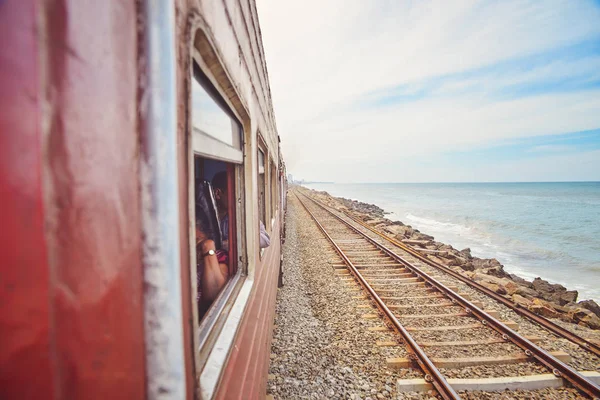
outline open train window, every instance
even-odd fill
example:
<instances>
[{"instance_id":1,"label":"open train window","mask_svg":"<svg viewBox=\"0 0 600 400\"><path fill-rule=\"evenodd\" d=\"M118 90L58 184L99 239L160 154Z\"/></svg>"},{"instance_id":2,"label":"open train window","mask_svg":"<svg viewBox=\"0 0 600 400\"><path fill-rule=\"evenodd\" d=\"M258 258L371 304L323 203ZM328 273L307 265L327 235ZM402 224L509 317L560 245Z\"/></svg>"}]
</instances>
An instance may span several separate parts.
<instances>
[{"instance_id":1,"label":"open train window","mask_svg":"<svg viewBox=\"0 0 600 400\"><path fill-rule=\"evenodd\" d=\"M266 189L267 191L266 183L265 152L259 148L258 153L258 175L259 207L259 213L260 221L266 226L267 217L266 212Z\"/></svg>"},{"instance_id":2,"label":"open train window","mask_svg":"<svg viewBox=\"0 0 600 400\"><path fill-rule=\"evenodd\" d=\"M191 92L192 109L193 189L193 202L192 206L194 218L193 236L194 240L190 250L195 257L195 266L196 284L195 299L200 327L200 336L210 331L211 320L216 319L227 297L227 292L231 290L231 283L244 269L242 262L243 246L241 197L243 193L243 131L240 124L209 80L194 61Z\"/></svg>"},{"instance_id":3,"label":"open train window","mask_svg":"<svg viewBox=\"0 0 600 400\"><path fill-rule=\"evenodd\" d=\"M271 192L271 226L274 224L277 210L278 208L278 200L277 179L278 171L275 163L271 162Z\"/></svg>"}]
</instances>

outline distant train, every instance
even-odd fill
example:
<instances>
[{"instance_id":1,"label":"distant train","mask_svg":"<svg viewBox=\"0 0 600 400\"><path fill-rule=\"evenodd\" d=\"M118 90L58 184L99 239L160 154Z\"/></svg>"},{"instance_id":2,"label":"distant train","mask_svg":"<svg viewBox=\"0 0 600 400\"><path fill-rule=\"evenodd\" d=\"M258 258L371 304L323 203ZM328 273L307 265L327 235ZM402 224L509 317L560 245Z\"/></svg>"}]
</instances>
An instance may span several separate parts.
<instances>
[{"instance_id":1,"label":"distant train","mask_svg":"<svg viewBox=\"0 0 600 400\"><path fill-rule=\"evenodd\" d=\"M281 279L281 243L284 231L286 170L280 150L256 8L253 0L240 2L120 0L77 1L6 0L0 3L0 180L0 399L210 399L261 398L265 397L276 292Z\"/></svg>"}]
</instances>

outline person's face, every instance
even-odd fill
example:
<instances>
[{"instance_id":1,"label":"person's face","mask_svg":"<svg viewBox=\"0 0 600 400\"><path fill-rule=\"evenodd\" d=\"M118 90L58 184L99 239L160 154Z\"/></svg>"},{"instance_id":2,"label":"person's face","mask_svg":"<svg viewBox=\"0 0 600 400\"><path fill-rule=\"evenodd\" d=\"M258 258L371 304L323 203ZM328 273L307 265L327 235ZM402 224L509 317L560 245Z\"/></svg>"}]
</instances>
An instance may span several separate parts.
<instances>
[{"instance_id":1,"label":"person's face","mask_svg":"<svg viewBox=\"0 0 600 400\"><path fill-rule=\"evenodd\" d=\"M228 194L226 189L221 189L219 188L215 190L215 197L219 205L223 208L227 207L228 203Z\"/></svg>"}]
</instances>

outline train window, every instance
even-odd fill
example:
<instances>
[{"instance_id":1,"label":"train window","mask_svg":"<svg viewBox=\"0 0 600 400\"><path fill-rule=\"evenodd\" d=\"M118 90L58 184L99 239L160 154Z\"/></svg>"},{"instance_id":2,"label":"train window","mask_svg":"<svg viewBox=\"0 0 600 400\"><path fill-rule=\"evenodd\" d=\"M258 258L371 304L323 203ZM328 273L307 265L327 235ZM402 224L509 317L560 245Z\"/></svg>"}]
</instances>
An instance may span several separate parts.
<instances>
[{"instance_id":1,"label":"train window","mask_svg":"<svg viewBox=\"0 0 600 400\"><path fill-rule=\"evenodd\" d=\"M242 227L238 225L238 221L243 221L238 204L242 204L241 198L243 175L242 129L237 119L233 116L216 91L194 62L192 85L192 122L193 130L192 139L194 175L194 194L195 244L194 248L196 257L196 300L199 322L208 314L215 299L224 297L219 295L226 288L228 283L241 269L241 261L238 257L242 252Z\"/></svg>"},{"instance_id":2,"label":"train window","mask_svg":"<svg viewBox=\"0 0 600 400\"><path fill-rule=\"evenodd\" d=\"M192 116L194 153L198 154L239 163L243 161L242 143L242 127L231 113L208 79L194 61L193 66L192 93Z\"/></svg>"},{"instance_id":3,"label":"train window","mask_svg":"<svg viewBox=\"0 0 600 400\"><path fill-rule=\"evenodd\" d=\"M273 224L276 216L276 212L278 208L278 201L277 178L278 173L276 165L273 161L271 164L271 209L272 213L271 215L272 219L271 224Z\"/></svg>"},{"instance_id":4,"label":"train window","mask_svg":"<svg viewBox=\"0 0 600 400\"><path fill-rule=\"evenodd\" d=\"M266 173L265 166L265 154L260 148L258 151L258 174L259 208L259 212L260 220L264 225L267 220L266 215L266 193L265 195L266 187L266 181L265 177Z\"/></svg>"}]
</instances>

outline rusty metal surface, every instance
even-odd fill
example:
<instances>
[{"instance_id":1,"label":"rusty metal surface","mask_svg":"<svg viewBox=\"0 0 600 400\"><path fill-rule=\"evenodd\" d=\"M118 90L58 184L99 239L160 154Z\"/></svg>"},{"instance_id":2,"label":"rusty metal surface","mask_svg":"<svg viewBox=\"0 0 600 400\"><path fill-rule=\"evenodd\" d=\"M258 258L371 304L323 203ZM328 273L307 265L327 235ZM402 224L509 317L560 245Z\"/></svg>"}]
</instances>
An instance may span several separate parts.
<instances>
[{"instance_id":1,"label":"rusty metal surface","mask_svg":"<svg viewBox=\"0 0 600 400\"><path fill-rule=\"evenodd\" d=\"M372 239L330 210L319 202L307 196L306 197L310 200L330 214L353 231L378 248L382 251L402 264L430 285L464 307L467 312L472 314L482 322L503 335L504 338L511 341L525 351L525 354L535 359L557 375L562 377L575 387L592 398L596 398L600 397L600 386L596 384L566 364L562 362L540 347L530 341L511 329L501 322L493 317L435 279L431 277L391 250Z\"/></svg>"},{"instance_id":2,"label":"rusty metal surface","mask_svg":"<svg viewBox=\"0 0 600 400\"><path fill-rule=\"evenodd\" d=\"M2 276L0 304L1 349L0 362L0 397L25 399L116 398L145 398L144 350L142 314L142 284L138 166L136 10L134 1L105 0L101 2L20 0L0 1L0 77L2 113L0 128L2 239Z\"/></svg>"},{"instance_id":3,"label":"rusty metal surface","mask_svg":"<svg viewBox=\"0 0 600 400\"><path fill-rule=\"evenodd\" d=\"M391 323L396 331L401 335L408 346L407 349L412 358L416 361L423 372L426 380L430 380L438 393L444 399L461 399L458 395L448 383L441 373L425 353L399 321L371 286L367 282L359 271L349 259L306 205L296 194L297 198L325 236L331 243L337 252L363 287L370 295L377 305L380 310Z\"/></svg>"}]
</instances>

